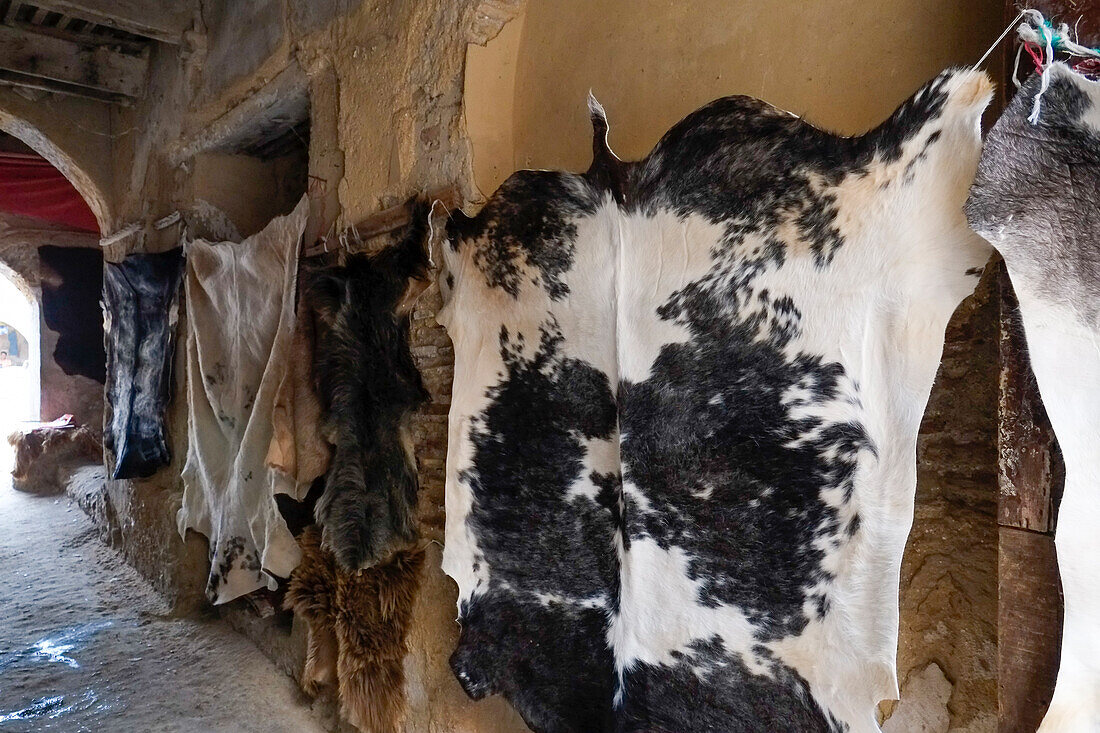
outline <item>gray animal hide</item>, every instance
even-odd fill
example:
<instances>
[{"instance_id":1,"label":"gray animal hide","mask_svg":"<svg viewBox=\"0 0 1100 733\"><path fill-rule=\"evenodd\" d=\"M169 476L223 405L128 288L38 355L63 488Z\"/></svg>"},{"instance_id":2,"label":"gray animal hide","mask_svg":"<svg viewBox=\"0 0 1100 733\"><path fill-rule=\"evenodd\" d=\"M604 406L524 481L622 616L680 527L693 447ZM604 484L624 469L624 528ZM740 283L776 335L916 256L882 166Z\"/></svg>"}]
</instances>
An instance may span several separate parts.
<instances>
[{"instance_id":1,"label":"gray animal hide","mask_svg":"<svg viewBox=\"0 0 1100 733\"><path fill-rule=\"evenodd\" d=\"M170 398L178 309L178 298L184 263L182 247L161 253L129 255L120 263L106 263L104 272L102 301L107 369L104 439L105 459L112 479L146 478L170 461L165 422L165 411Z\"/></svg>"},{"instance_id":2,"label":"gray animal hide","mask_svg":"<svg viewBox=\"0 0 1100 733\"><path fill-rule=\"evenodd\" d=\"M1031 362L1047 412L1065 457L1066 481L1057 524L1056 545L1065 602L1062 655L1055 692L1040 733L1086 733L1100 730L1100 440L1100 205L1100 84L1085 79L1060 63L1048 70L1050 85L1042 96L1038 124L1027 122L1041 79L1035 76L1022 87L988 135L967 209L971 226L1003 254L1019 303Z\"/></svg>"}]
</instances>

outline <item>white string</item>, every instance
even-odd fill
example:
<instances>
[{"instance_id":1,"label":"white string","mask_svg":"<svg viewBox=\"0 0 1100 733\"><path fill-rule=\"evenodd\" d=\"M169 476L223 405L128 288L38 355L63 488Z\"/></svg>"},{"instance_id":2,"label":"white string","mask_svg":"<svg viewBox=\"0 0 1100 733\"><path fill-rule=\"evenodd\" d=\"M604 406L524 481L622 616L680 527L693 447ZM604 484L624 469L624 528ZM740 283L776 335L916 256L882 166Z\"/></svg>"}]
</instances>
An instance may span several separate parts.
<instances>
[{"instance_id":1,"label":"white string","mask_svg":"<svg viewBox=\"0 0 1100 733\"><path fill-rule=\"evenodd\" d=\"M100 239L100 247L106 247L115 244L137 233L143 229L143 224L138 222L133 222L112 234ZM182 221L182 216L178 210L154 222L153 228L159 231L167 228Z\"/></svg>"},{"instance_id":2,"label":"white string","mask_svg":"<svg viewBox=\"0 0 1100 733\"><path fill-rule=\"evenodd\" d=\"M355 224L353 223L349 227L355 239L355 242L358 246L362 241L362 240ZM345 248L350 254L350 247L347 243L347 240L345 240Z\"/></svg>"},{"instance_id":3,"label":"white string","mask_svg":"<svg viewBox=\"0 0 1100 733\"><path fill-rule=\"evenodd\" d=\"M1049 32L1042 15L1038 10L1030 9L1024 12L1036 22L1036 29L1044 43L1044 66L1040 79L1040 88L1035 97L1031 114L1027 119L1031 124L1037 125L1039 120L1041 108L1041 100L1043 95L1049 87L1050 75L1054 60L1053 41L1053 32ZM1020 37L1024 37L1025 26L1021 26Z\"/></svg>"},{"instance_id":4,"label":"white string","mask_svg":"<svg viewBox=\"0 0 1100 733\"><path fill-rule=\"evenodd\" d=\"M429 265L432 270L436 269L433 255L434 247L434 228L433 221L435 208L437 204L441 204L449 218L449 210L441 199L435 199L432 203L428 218L429 233L428 234L428 253Z\"/></svg>"},{"instance_id":5,"label":"white string","mask_svg":"<svg viewBox=\"0 0 1100 733\"><path fill-rule=\"evenodd\" d=\"M1012 81L1018 90L1022 85L1018 77L1018 70L1024 46L1021 43L1017 48L1012 76Z\"/></svg>"},{"instance_id":6,"label":"white string","mask_svg":"<svg viewBox=\"0 0 1100 733\"><path fill-rule=\"evenodd\" d=\"M1021 11L1005 28L1003 32L998 37L983 55L980 59L972 68L978 70L991 54L1013 29L1017 23L1026 15L1025 11Z\"/></svg>"}]
</instances>

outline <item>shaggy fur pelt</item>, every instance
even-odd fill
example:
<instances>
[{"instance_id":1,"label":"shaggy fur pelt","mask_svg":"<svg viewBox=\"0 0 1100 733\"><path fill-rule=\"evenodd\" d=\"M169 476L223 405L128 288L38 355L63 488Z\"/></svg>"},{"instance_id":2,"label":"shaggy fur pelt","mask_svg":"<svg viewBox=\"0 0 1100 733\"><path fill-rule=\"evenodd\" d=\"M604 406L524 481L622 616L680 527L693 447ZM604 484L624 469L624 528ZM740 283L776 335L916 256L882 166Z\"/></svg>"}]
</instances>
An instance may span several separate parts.
<instances>
[{"instance_id":1,"label":"shaggy fur pelt","mask_svg":"<svg viewBox=\"0 0 1100 733\"><path fill-rule=\"evenodd\" d=\"M428 397L410 352L408 315L417 294L427 285L427 258L424 246L429 208L422 202L410 205L413 221L400 242L373 255L352 255L343 266L310 269L304 272L304 288L313 307L316 333L314 375L325 412L324 432L334 449L324 492L317 505L315 517L323 529L324 542L346 569L368 568L416 542L417 534L413 516L418 486L411 444L406 428L410 414Z\"/></svg>"},{"instance_id":2,"label":"shaggy fur pelt","mask_svg":"<svg viewBox=\"0 0 1100 733\"><path fill-rule=\"evenodd\" d=\"M398 730L405 711L403 660L407 650L406 640L425 554L420 549L399 551L387 562L366 570L350 572L341 568L332 552L321 547L321 533L316 526L306 529L299 541L302 551L302 561L291 577L284 605L308 622L308 650L300 684L308 694L316 695L320 687L336 683L341 716L358 729L367 733L390 733Z\"/></svg>"},{"instance_id":3,"label":"shaggy fur pelt","mask_svg":"<svg viewBox=\"0 0 1100 733\"><path fill-rule=\"evenodd\" d=\"M63 492L70 475L79 466L102 461L102 446L92 430L86 427L66 428L43 427L24 432L19 430L8 436L8 443L15 447L15 463L12 473L14 489L37 494L54 494Z\"/></svg>"}]
</instances>

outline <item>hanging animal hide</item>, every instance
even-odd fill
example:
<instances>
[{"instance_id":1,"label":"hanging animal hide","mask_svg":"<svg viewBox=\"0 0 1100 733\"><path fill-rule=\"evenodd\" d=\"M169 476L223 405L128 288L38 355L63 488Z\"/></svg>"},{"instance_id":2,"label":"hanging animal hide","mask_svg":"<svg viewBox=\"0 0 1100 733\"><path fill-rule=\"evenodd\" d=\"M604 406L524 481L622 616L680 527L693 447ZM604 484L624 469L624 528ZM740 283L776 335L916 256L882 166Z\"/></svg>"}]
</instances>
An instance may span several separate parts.
<instances>
[{"instance_id":1,"label":"hanging animal hide","mask_svg":"<svg viewBox=\"0 0 1100 733\"><path fill-rule=\"evenodd\" d=\"M859 138L836 137L755 99L735 96L714 101L673 127L644 161L623 164L606 147L607 120L594 102L595 160L586 174L523 170L508 178L474 219L455 214L448 225L446 305L439 316L455 344L456 372L450 417L445 571L458 582L461 635L451 666L471 697L505 694L535 731L877 732L876 705L898 694L895 667L898 577L914 502L916 437L952 312L975 285L990 250L967 228L962 206L979 157L979 118L992 93L985 74L952 69L926 85L881 126Z\"/></svg>"},{"instance_id":2,"label":"hanging animal hide","mask_svg":"<svg viewBox=\"0 0 1100 733\"><path fill-rule=\"evenodd\" d=\"M183 469L184 497L177 519L180 535L193 528L208 537L212 560L206 595L215 603L223 603L262 587L276 589L276 578L287 578L300 559L300 551L279 512L273 495L280 480L266 463L273 436L272 414L277 391L286 374L294 329L294 299L299 245L308 217L308 201L304 196L290 215L276 218L259 233L239 243L195 240L188 246L185 288L187 313L188 455Z\"/></svg>"},{"instance_id":3,"label":"hanging animal hide","mask_svg":"<svg viewBox=\"0 0 1100 733\"><path fill-rule=\"evenodd\" d=\"M275 472L277 482L274 490L277 495L284 494L300 501L307 495L314 481L326 473L331 457L331 448L322 435L323 409L312 378L312 363L315 346L313 308L303 292L299 297L295 327L286 373L277 391L272 417L273 423L273 435L266 462Z\"/></svg>"},{"instance_id":4,"label":"hanging animal hide","mask_svg":"<svg viewBox=\"0 0 1100 733\"><path fill-rule=\"evenodd\" d=\"M1034 126L1027 121L1042 81L1034 76L1020 89L988 136L967 210L971 225L1003 254L1020 307L1030 359L1045 406L1064 457L1066 473L1055 538L1065 604L1061 660L1054 694L1040 733L1082 733L1100 730L1100 501L1096 492L1100 471L1100 291L1100 213L1095 202L1100 186L1100 87L1057 62L1049 70L1049 88L1042 94L1039 120Z\"/></svg>"},{"instance_id":5,"label":"hanging animal hide","mask_svg":"<svg viewBox=\"0 0 1100 733\"><path fill-rule=\"evenodd\" d=\"M147 478L170 461L165 422L165 411L171 395L171 383L178 312L178 294L184 263L182 248L177 248L163 253L130 255L120 263L107 263L104 271L102 303L107 364L106 403L104 447L112 479Z\"/></svg>"},{"instance_id":6,"label":"hanging animal hide","mask_svg":"<svg viewBox=\"0 0 1100 733\"><path fill-rule=\"evenodd\" d=\"M305 288L316 317L315 378L325 411L325 436L334 447L325 487L316 507L316 519L323 529L325 546L332 550L343 567L352 570L374 566L416 541L415 511L418 483L407 422L412 413L428 396L410 352L408 312L427 282L427 260L424 246L428 209L422 202L413 207L411 223L401 242L372 256L351 255L344 266L319 268L304 273Z\"/></svg>"},{"instance_id":7,"label":"hanging animal hide","mask_svg":"<svg viewBox=\"0 0 1100 733\"><path fill-rule=\"evenodd\" d=\"M306 529L301 538L302 561L291 578L283 606L306 620L308 631L308 649L301 680L303 688L309 695L316 695L321 687L336 683L341 716L359 730L368 733L398 733L405 712L404 659L407 649L406 642L425 554L420 549L398 551L386 562L362 571L348 571L338 564L333 553L321 547L321 533L315 526Z\"/></svg>"}]
</instances>

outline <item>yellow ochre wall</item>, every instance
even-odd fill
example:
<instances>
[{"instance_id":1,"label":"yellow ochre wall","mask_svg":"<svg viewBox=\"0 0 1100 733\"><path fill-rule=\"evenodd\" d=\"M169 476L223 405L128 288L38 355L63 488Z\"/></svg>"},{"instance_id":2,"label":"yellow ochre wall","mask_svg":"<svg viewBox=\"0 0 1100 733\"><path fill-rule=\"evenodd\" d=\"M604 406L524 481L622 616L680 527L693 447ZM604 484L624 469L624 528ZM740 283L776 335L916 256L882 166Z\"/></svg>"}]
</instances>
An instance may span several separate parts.
<instances>
[{"instance_id":1,"label":"yellow ochre wall","mask_svg":"<svg viewBox=\"0 0 1100 733\"><path fill-rule=\"evenodd\" d=\"M590 158L590 131L585 101L590 88L609 113L612 149L625 160L643 157L668 128L694 109L716 97L748 93L803 116L819 126L852 135L877 124L921 84L949 65L974 65L1004 26L1002 0L773 0L527 0L525 11L484 48L473 46L468 51L465 102L477 186L487 195L516 168L586 169Z\"/></svg>"}]
</instances>

